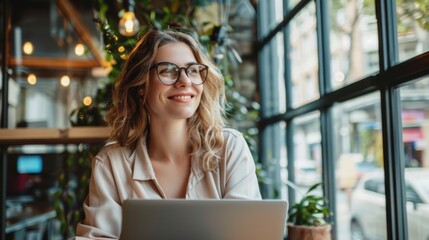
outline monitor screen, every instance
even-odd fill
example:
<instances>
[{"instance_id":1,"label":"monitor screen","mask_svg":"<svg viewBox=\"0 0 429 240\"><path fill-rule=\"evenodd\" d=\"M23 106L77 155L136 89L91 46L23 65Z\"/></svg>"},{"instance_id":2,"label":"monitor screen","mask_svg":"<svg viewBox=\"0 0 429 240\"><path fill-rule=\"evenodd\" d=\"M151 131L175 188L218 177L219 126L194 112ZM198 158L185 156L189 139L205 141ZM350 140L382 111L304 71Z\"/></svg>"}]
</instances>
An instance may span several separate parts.
<instances>
[{"instance_id":1,"label":"monitor screen","mask_svg":"<svg viewBox=\"0 0 429 240\"><path fill-rule=\"evenodd\" d=\"M41 156L39 155L19 155L17 159L17 172L21 174L34 174L41 173L43 169L43 160Z\"/></svg>"}]
</instances>

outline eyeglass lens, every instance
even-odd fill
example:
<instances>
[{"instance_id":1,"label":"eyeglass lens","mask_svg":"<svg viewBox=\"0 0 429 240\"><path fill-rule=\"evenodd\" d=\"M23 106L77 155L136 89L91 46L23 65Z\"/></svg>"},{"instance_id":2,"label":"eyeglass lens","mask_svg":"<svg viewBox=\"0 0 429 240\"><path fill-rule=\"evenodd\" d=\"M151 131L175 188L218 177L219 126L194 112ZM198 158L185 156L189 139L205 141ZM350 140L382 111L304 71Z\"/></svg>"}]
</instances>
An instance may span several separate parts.
<instances>
[{"instance_id":1,"label":"eyeglass lens","mask_svg":"<svg viewBox=\"0 0 429 240\"><path fill-rule=\"evenodd\" d=\"M204 65L195 63L190 65L184 69L184 67L180 68L176 64L170 63L161 63L157 65L157 74L159 78L164 84L171 85L175 83L179 79L182 69L185 70L185 74L186 74L193 84L202 84L206 78L208 71L208 67Z\"/></svg>"}]
</instances>

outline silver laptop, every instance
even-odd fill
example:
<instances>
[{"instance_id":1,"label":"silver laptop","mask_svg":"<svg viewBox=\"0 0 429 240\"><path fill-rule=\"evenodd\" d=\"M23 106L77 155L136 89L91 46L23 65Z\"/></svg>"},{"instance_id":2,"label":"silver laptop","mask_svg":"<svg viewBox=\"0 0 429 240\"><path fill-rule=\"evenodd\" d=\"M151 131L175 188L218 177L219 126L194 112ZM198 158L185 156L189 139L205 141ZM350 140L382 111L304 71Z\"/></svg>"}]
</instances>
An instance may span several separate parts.
<instances>
[{"instance_id":1,"label":"silver laptop","mask_svg":"<svg viewBox=\"0 0 429 240\"><path fill-rule=\"evenodd\" d=\"M143 239L156 240L160 239L165 240L175 239L186 240L279 240L283 239L286 225L287 202L283 200L235 200L231 199L215 200L186 200L182 199L144 200L134 200L126 200L123 204L123 214L121 239L132 240Z\"/></svg>"}]
</instances>

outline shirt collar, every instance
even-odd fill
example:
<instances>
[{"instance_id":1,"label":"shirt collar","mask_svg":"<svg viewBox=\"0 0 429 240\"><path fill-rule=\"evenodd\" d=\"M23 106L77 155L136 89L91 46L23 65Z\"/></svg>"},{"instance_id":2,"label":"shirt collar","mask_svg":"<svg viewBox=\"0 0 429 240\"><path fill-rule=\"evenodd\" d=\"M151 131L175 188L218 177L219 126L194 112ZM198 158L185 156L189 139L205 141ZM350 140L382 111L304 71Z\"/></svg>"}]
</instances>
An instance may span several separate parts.
<instances>
[{"instance_id":1,"label":"shirt collar","mask_svg":"<svg viewBox=\"0 0 429 240\"><path fill-rule=\"evenodd\" d=\"M129 157L134 158L133 175L133 179L136 180L146 180L155 179L155 173L148 154L146 142L146 134L143 134L138 141L135 149L131 155L132 156Z\"/></svg>"}]
</instances>

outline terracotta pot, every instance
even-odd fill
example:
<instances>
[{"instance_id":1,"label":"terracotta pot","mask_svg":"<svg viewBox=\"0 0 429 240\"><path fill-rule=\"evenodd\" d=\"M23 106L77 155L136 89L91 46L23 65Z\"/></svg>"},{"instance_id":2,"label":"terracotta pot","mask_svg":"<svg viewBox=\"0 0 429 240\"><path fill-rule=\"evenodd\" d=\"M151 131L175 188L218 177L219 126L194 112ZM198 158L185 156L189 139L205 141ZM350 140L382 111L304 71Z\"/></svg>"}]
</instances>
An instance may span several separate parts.
<instances>
[{"instance_id":1,"label":"terracotta pot","mask_svg":"<svg viewBox=\"0 0 429 240\"><path fill-rule=\"evenodd\" d=\"M288 224L287 227L288 240L331 240L331 225L313 226L297 226L292 224Z\"/></svg>"}]
</instances>

